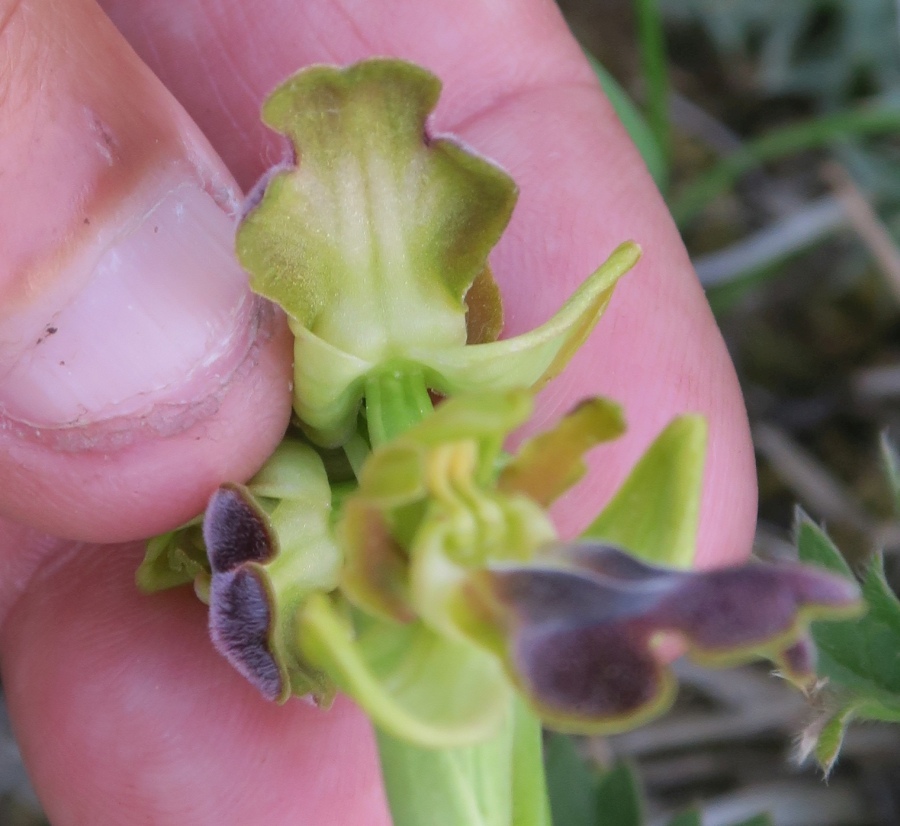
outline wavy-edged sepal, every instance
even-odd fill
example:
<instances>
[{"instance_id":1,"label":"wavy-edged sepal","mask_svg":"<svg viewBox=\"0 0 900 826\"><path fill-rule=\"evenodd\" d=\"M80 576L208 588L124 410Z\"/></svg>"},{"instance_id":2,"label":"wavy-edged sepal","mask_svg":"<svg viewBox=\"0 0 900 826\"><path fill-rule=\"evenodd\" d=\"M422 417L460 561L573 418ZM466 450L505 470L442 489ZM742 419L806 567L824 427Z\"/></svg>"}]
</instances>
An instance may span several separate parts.
<instances>
[{"instance_id":1,"label":"wavy-edged sepal","mask_svg":"<svg viewBox=\"0 0 900 826\"><path fill-rule=\"evenodd\" d=\"M299 323L289 318L288 322L294 337L294 370L293 407L302 430L315 444L328 448L341 446L355 432L360 405L364 394L367 375L375 366L373 362L342 351L311 332Z\"/></svg>"},{"instance_id":2,"label":"wavy-edged sepal","mask_svg":"<svg viewBox=\"0 0 900 826\"><path fill-rule=\"evenodd\" d=\"M585 538L595 539L626 548L632 553L652 563L682 568L689 568L695 555L707 438L706 420L700 415L683 415L674 419L652 443L609 503L584 533Z\"/></svg>"},{"instance_id":3,"label":"wavy-edged sepal","mask_svg":"<svg viewBox=\"0 0 900 826\"><path fill-rule=\"evenodd\" d=\"M299 639L305 658L333 678L339 688L361 705L376 725L397 738L430 748L445 748L478 743L495 732L510 711L511 689L497 659L467 641L450 640L432 631L421 622L399 624L350 614L349 606L338 604L325 595L315 594L304 604L299 627Z\"/></svg>"},{"instance_id":4,"label":"wavy-edged sepal","mask_svg":"<svg viewBox=\"0 0 900 826\"><path fill-rule=\"evenodd\" d=\"M538 389L561 372L598 322L610 300L617 281L636 264L641 254L640 247L631 241L618 246L603 265L585 280L554 316L538 328L516 337L466 347L424 348L408 351L407 356L425 367L430 387L446 395L523 387Z\"/></svg>"},{"instance_id":5,"label":"wavy-edged sepal","mask_svg":"<svg viewBox=\"0 0 900 826\"><path fill-rule=\"evenodd\" d=\"M376 58L345 67L315 66L302 70L279 86L264 103L262 113L265 123L290 138L295 148L298 166L271 179L259 204L249 212L238 232L238 257L250 273L253 289L280 304L288 313L321 338L346 352L370 358L418 343L464 344L466 335L464 295L483 268L510 217L517 193L513 182L500 168L447 139L429 137L425 120L438 101L440 81L428 71L402 60Z\"/></svg>"},{"instance_id":6,"label":"wavy-edged sepal","mask_svg":"<svg viewBox=\"0 0 900 826\"><path fill-rule=\"evenodd\" d=\"M553 428L526 441L502 471L498 480L498 487L501 491L522 493L545 507L577 482L585 472L584 454L596 445L619 437L625 430L625 422L621 406L607 399L596 397L583 400Z\"/></svg>"},{"instance_id":7,"label":"wavy-edged sepal","mask_svg":"<svg viewBox=\"0 0 900 826\"><path fill-rule=\"evenodd\" d=\"M494 566L472 574L458 592L451 610L462 631L503 658L509 674L547 725L561 730L586 733L619 731L637 725L668 707L675 690L674 680L659 652L659 643L668 637L680 638L692 658L708 665L727 665L764 655L796 671L809 665L808 658L799 656L795 641L804 634L809 619L845 616L858 608L858 590L841 578L808 566L779 566L757 563L708 572L689 572L649 566L610 546L581 543L559 547L545 566Z\"/></svg>"},{"instance_id":8,"label":"wavy-edged sepal","mask_svg":"<svg viewBox=\"0 0 900 826\"><path fill-rule=\"evenodd\" d=\"M136 586L144 593L153 593L200 580L207 582L210 571L202 536L199 518L174 531L154 537L147 542L144 558L135 575Z\"/></svg>"}]
</instances>

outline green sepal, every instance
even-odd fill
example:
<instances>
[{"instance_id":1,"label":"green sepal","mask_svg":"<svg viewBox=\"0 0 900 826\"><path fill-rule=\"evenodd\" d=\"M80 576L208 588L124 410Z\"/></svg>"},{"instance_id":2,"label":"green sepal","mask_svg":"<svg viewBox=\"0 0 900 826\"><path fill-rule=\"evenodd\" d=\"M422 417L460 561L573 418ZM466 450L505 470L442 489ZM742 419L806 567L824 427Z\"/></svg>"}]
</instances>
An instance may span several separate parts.
<instances>
[{"instance_id":1,"label":"green sepal","mask_svg":"<svg viewBox=\"0 0 900 826\"><path fill-rule=\"evenodd\" d=\"M707 437L707 426L704 418L698 415L683 415L672 421L646 451L613 498L585 532L584 537L603 540L627 549L636 556L651 563L680 568L690 568L695 554Z\"/></svg>"},{"instance_id":2,"label":"green sepal","mask_svg":"<svg viewBox=\"0 0 900 826\"><path fill-rule=\"evenodd\" d=\"M464 298L508 222L516 197L515 184L501 169L449 140L428 138L425 121L439 99L440 81L426 70L405 61L378 58L343 68L320 66L308 67L281 84L267 99L262 109L263 122L292 140L299 164L270 179L262 200L240 226L237 242L238 256L251 275L253 289L280 304L300 324L339 349L375 361L415 343L463 344L466 338Z\"/></svg>"},{"instance_id":3,"label":"green sepal","mask_svg":"<svg viewBox=\"0 0 900 826\"><path fill-rule=\"evenodd\" d=\"M610 300L616 283L640 258L640 248L631 241L619 246L602 266L584 282L552 318L536 329L513 338L478 344L441 346L438 341L406 343L387 363L415 365L422 371L426 386L446 396L511 390L517 388L540 388L562 370L596 325ZM294 407L305 431L315 443L330 446L340 445L352 433L369 374L383 368L375 359L342 351L289 317L295 340Z\"/></svg>"},{"instance_id":4,"label":"green sepal","mask_svg":"<svg viewBox=\"0 0 900 826\"><path fill-rule=\"evenodd\" d=\"M322 593L311 596L301 610L297 641L306 658L333 678L340 689L354 698L380 728L399 739L430 748L446 748L478 743L497 731L510 711L511 691L497 659L468 642L444 638L420 622L400 624L354 615Z\"/></svg>"}]
</instances>

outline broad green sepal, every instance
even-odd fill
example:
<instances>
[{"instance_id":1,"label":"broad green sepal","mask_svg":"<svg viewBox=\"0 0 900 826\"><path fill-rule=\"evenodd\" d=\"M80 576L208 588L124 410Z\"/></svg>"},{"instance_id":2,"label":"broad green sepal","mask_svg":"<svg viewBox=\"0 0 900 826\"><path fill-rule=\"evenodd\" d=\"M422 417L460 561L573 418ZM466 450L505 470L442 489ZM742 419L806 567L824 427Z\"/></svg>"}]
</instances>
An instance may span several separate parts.
<instances>
[{"instance_id":1,"label":"broad green sepal","mask_svg":"<svg viewBox=\"0 0 900 826\"><path fill-rule=\"evenodd\" d=\"M477 743L495 733L510 712L511 692L497 660L470 643L445 638L419 622L401 624L366 618L355 625L348 611L341 611L329 597L319 593L307 600L300 615L298 642L306 658L334 678L340 688L354 698L381 729L400 739L430 748L445 748Z\"/></svg>"},{"instance_id":2,"label":"broad green sepal","mask_svg":"<svg viewBox=\"0 0 900 826\"><path fill-rule=\"evenodd\" d=\"M363 358L379 360L414 343L462 344L466 341L464 297L508 222L516 197L516 186L501 169L449 140L427 136L426 119L438 101L440 80L419 66L393 59L371 59L343 69L319 65L301 71L277 88L263 105L263 120L291 140L297 153L297 166L272 178L259 205L247 216L238 233L238 256L251 274L253 289L277 302L300 324L338 348Z\"/></svg>"},{"instance_id":3,"label":"broad green sepal","mask_svg":"<svg viewBox=\"0 0 900 826\"><path fill-rule=\"evenodd\" d=\"M616 281L637 261L641 250L634 243L622 244L550 321L528 334L507 341L494 341L503 319L498 292L487 267L487 257L508 222L516 197L516 186L500 168L448 139L428 136L426 120L439 98L440 82L424 69L399 60L371 59L343 69L318 65L302 71L277 88L263 107L264 121L293 141L297 164L266 176L238 230L237 253L255 291L278 303L286 312L295 340L294 407L304 431L320 446L339 446L351 436L368 377L390 364L421 369L429 388L442 394L539 386L558 373L593 328L608 302Z\"/></svg>"},{"instance_id":4,"label":"broad green sepal","mask_svg":"<svg viewBox=\"0 0 900 826\"><path fill-rule=\"evenodd\" d=\"M695 553L706 446L707 430L705 418L695 415L682 415L668 425L642 457L608 505L584 533L585 537L608 541L651 563L682 568L690 568Z\"/></svg>"}]
</instances>

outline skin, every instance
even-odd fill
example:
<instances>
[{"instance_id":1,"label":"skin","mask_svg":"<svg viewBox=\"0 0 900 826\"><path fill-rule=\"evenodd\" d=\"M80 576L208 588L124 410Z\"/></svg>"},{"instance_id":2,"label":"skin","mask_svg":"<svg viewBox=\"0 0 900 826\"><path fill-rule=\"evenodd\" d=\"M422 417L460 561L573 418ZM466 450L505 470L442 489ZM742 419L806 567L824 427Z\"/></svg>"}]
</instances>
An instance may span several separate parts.
<instances>
[{"instance_id":1,"label":"skin","mask_svg":"<svg viewBox=\"0 0 900 826\"><path fill-rule=\"evenodd\" d=\"M306 2L290 0L105 0L103 11L91 0L0 0L0 349L0 546L0 650L3 686L29 771L54 826L161 823L373 824L388 825L371 733L359 712L343 700L327 715L297 700L281 708L264 703L215 653L208 642L203 608L185 591L142 598L132 586L143 538L197 513L218 482L252 475L279 439L289 414L290 342L282 320L247 298L239 278L199 299L189 292L210 256L181 251L178 267L144 256L145 245L130 259L129 282L152 290L172 268L199 329L214 331L196 353L204 368L183 370L177 329L133 352L107 343L67 378L72 399L90 384L92 404L54 416L32 404L34 393L56 385L54 369L105 340L117 311L80 304L78 322L50 334L57 315L91 280L82 259L171 192L198 192L205 210L236 211L241 194L285 149L257 123L260 100L282 78L309 62L348 62L377 54L408 58L436 71L446 86L432 130L454 134L504 166L522 187L510 229L491 259L503 292L510 335L541 323L618 242L631 237L644 246L645 258L619 287L604 321L565 373L542 394L535 429L546 425L586 394L603 393L624 402L630 428L626 438L597 452L587 482L554 509L561 532L570 536L591 519L656 433L679 411L703 412L709 419L710 443L697 563L714 566L748 554L755 516L755 478L745 413L731 364L670 216L553 4L545 0L406 0ZM58 347L26 397L15 366Z\"/></svg>"}]
</instances>

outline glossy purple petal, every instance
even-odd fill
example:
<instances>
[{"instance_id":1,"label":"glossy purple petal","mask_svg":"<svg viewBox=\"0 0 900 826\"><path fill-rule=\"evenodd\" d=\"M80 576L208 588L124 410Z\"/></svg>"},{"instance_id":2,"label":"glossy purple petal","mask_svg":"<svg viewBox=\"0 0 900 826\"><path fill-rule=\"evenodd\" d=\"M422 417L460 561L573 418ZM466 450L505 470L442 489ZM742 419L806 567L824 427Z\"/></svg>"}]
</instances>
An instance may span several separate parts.
<instances>
[{"instance_id":1,"label":"glossy purple petal","mask_svg":"<svg viewBox=\"0 0 900 826\"><path fill-rule=\"evenodd\" d=\"M264 562L273 558L277 552L277 546L267 519L248 491L240 485L228 484L219 488L210 499L203 519L203 536L213 573L222 573L234 570L245 562Z\"/></svg>"},{"instance_id":2,"label":"glossy purple petal","mask_svg":"<svg viewBox=\"0 0 900 826\"><path fill-rule=\"evenodd\" d=\"M209 627L212 641L217 650L268 699L275 700L281 696L283 688L283 677L269 646L270 631L272 618L269 603L269 595L258 571L250 565L233 571L213 574L210 589Z\"/></svg>"}]
</instances>

